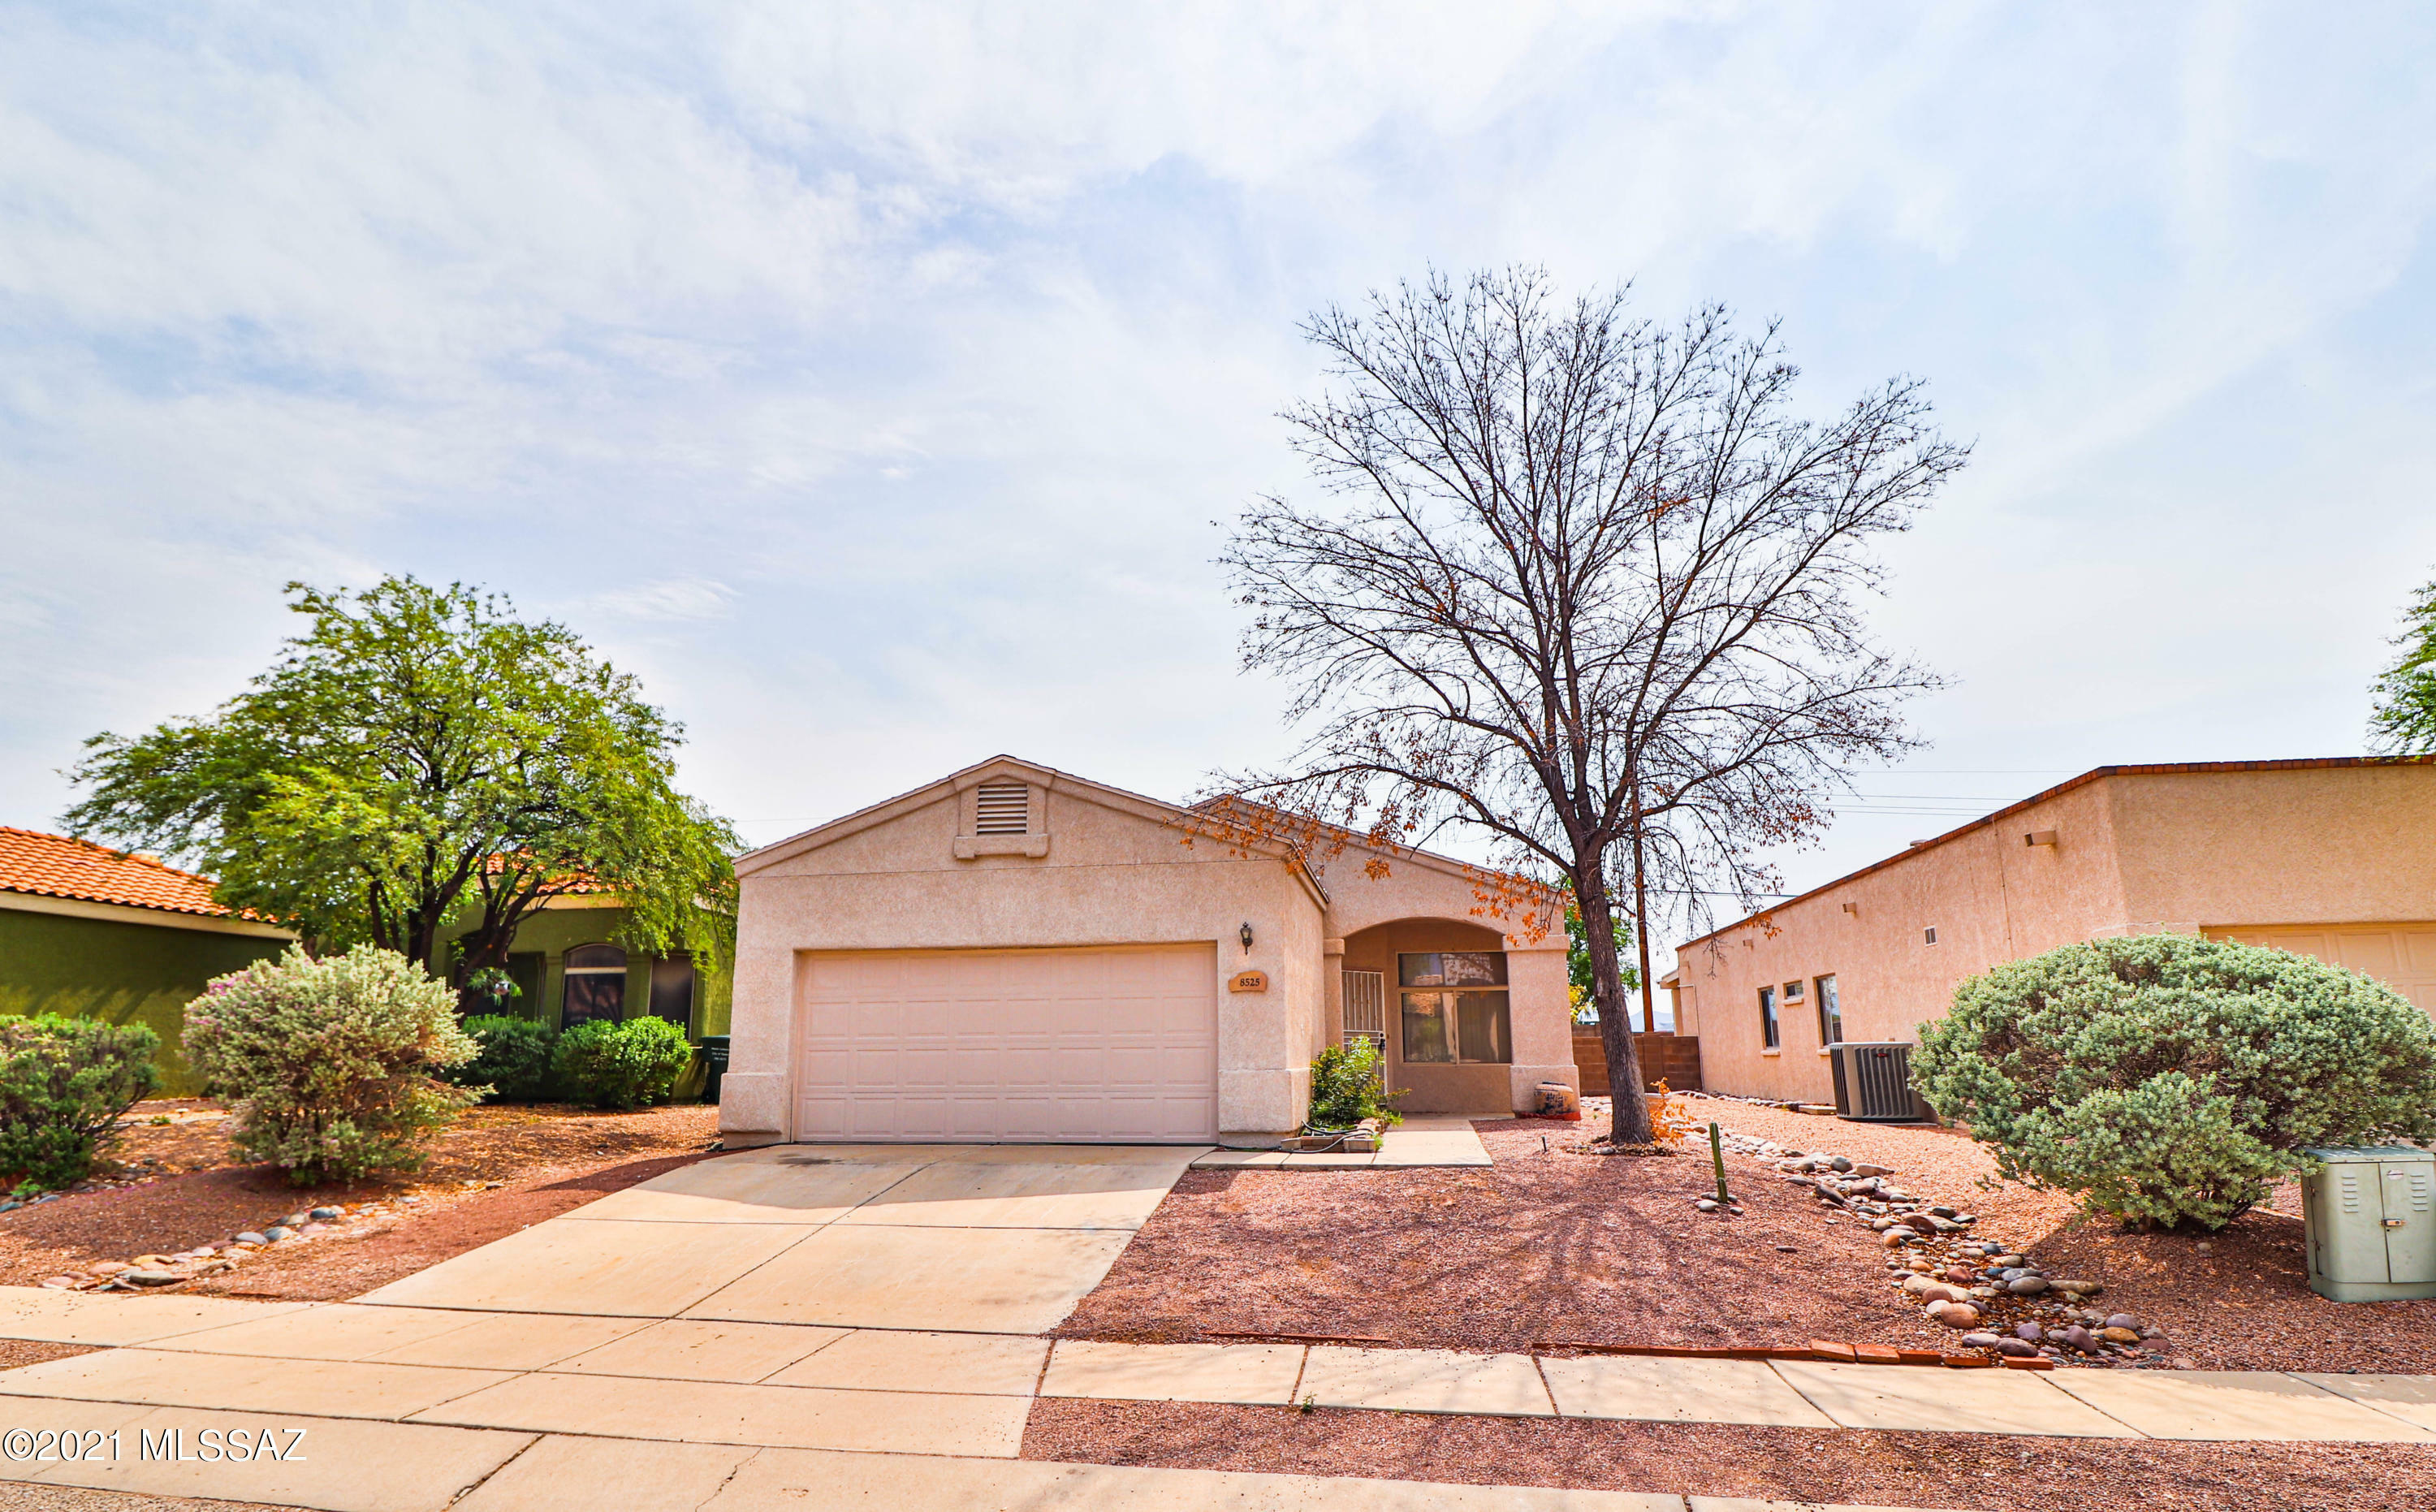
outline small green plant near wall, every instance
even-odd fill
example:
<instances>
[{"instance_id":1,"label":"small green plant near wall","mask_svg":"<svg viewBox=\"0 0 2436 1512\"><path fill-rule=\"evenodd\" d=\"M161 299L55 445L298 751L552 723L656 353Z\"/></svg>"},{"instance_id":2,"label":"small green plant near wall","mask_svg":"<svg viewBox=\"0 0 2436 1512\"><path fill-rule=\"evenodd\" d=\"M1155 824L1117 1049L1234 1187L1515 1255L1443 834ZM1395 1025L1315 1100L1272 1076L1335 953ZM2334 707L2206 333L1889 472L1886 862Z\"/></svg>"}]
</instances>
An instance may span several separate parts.
<instances>
[{"instance_id":1,"label":"small green plant near wall","mask_svg":"<svg viewBox=\"0 0 2436 1512\"><path fill-rule=\"evenodd\" d=\"M0 1018L0 1177L15 1177L18 1195L73 1186L88 1174L99 1141L112 1131L118 1118L154 1088L159 1075L152 1062L159 1037L148 1027L45 1016Z\"/></svg>"},{"instance_id":2,"label":"small green plant near wall","mask_svg":"<svg viewBox=\"0 0 2436 1512\"><path fill-rule=\"evenodd\" d=\"M423 1142L479 1097L481 1089L451 1086L440 1077L475 1057L479 1047L456 1022L457 992L395 951L366 946L320 961L292 947L287 955L215 980L185 1010L184 1051L214 1090L234 1100L234 1140L240 1149L285 1171L291 1183L304 1186L415 1168L424 1159Z\"/></svg>"},{"instance_id":3,"label":"small green plant near wall","mask_svg":"<svg viewBox=\"0 0 2436 1512\"><path fill-rule=\"evenodd\" d=\"M1913 1085L1940 1116L1962 1122L1995 1150L2002 1176L2077 1193L2088 1210L2138 1227L2218 1229L2263 1199L2275 1180L2310 1169L2305 1149L2436 1138L2436 1031L2426 1013L2368 977L2292 953L2188 936L2162 935L2080 944L2001 966L1960 984L1949 1018L1921 1026Z\"/></svg>"},{"instance_id":4,"label":"small green plant near wall","mask_svg":"<svg viewBox=\"0 0 2436 1512\"><path fill-rule=\"evenodd\" d=\"M692 1049L683 1030L668 1020L648 1017L619 1022L598 1020L576 1026L560 1035L552 1063L557 1079L568 1100L597 1107L625 1109L669 1103L676 1079L692 1058Z\"/></svg>"},{"instance_id":5,"label":"small green plant near wall","mask_svg":"<svg viewBox=\"0 0 2436 1512\"><path fill-rule=\"evenodd\" d=\"M1313 1126L1332 1129L1349 1128L1366 1119L1379 1118L1391 1126L1402 1121L1390 1104L1403 1094L1384 1094L1379 1051L1375 1043L1364 1036L1345 1046L1328 1048L1312 1063L1309 1121Z\"/></svg>"},{"instance_id":6,"label":"small green plant near wall","mask_svg":"<svg viewBox=\"0 0 2436 1512\"><path fill-rule=\"evenodd\" d=\"M547 1100L553 1091L552 1059L559 1034L556 1027L510 1015L477 1016L464 1021L464 1030L479 1046L476 1058L444 1073L447 1080L464 1088L488 1088L490 1100L500 1102L533 1102Z\"/></svg>"}]
</instances>

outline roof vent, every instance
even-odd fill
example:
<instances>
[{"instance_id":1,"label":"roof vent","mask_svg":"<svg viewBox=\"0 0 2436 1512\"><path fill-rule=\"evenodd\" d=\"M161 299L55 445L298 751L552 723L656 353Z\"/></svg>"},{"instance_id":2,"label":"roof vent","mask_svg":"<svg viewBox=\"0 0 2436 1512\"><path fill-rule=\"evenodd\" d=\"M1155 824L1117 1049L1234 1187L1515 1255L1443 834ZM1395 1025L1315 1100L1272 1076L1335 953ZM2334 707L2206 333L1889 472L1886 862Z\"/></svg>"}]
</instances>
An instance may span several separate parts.
<instances>
[{"instance_id":1,"label":"roof vent","mask_svg":"<svg viewBox=\"0 0 2436 1512\"><path fill-rule=\"evenodd\" d=\"M975 831L977 835L1022 835L1029 831L1029 787L1019 783L983 783L978 788Z\"/></svg>"}]
</instances>

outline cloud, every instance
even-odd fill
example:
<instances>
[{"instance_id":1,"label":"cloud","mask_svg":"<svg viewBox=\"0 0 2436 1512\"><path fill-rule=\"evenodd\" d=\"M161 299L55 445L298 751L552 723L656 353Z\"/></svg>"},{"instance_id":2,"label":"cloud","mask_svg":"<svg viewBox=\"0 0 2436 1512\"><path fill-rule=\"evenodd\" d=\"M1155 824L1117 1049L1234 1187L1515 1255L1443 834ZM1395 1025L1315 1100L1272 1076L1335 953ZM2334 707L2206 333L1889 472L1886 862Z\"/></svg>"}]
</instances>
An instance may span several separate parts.
<instances>
[{"instance_id":1,"label":"cloud","mask_svg":"<svg viewBox=\"0 0 2436 1512\"><path fill-rule=\"evenodd\" d=\"M1325 382L1293 326L1313 306L1438 266L1538 260L1573 284L1632 278L1650 315L1717 297L1784 328L1821 407L1898 371L1921 372L1978 460L1944 506L1899 548L1886 624L1961 680L1923 712L1945 766L2011 770L2150 755L2289 754L2356 738L2358 686L2393 601L2436 551L2419 482L2436 457L2427 420L2436 101L2413 75L2436 23L2405 6L2310 14L2223 5L2106 14L1940 5L1807 10L1719 4L1452 6L829 6L433 8L399 14L209 6L174 24L136 9L17 6L0 20L0 822L44 823L80 736L210 707L262 666L287 627L278 586L404 571L496 586L590 634L690 726L687 778L762 840L1002 748L1157 792L1282 750L1276 688L1236 676L1214 528L1257 492L1300 486L1274 412ZM1866 861L1885 837L1859 824L1795 872Z\"/></svg>"}]
</instances>

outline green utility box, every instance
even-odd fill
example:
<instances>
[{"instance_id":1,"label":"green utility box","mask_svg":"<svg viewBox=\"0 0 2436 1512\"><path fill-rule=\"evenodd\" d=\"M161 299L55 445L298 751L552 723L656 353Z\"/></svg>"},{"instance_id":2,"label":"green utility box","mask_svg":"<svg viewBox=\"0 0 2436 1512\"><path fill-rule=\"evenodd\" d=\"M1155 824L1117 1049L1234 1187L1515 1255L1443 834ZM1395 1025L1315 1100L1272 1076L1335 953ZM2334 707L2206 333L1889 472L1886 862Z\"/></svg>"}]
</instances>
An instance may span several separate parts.
<instances>
[{"instance_id":1,"label":"green utility box","mask_svg":"<svg viewBox=\"0 0 2436 1512\"><path fill-rule=\"evenodd\" d=\"M2310 1285L2318 1294L2340 1302L2436 1298L2436 1153L2406 1147L2309 1149L2304 1152L2324 1163L2318 1173L2304 1179L2303 1188Z\"/></svg>"}]
</instances>

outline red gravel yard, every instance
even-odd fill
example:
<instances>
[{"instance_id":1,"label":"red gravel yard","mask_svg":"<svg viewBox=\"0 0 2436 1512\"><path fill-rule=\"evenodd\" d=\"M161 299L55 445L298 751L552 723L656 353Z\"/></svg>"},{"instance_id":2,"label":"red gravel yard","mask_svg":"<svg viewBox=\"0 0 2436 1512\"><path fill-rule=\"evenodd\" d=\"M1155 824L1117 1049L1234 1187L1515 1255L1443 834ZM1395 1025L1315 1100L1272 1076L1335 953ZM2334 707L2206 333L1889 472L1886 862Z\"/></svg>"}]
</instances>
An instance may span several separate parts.
<instances>
[{"instance_id":1,"label":"red gravel yard","mask_svg":"<svg viewBox=\"0 0 2436 1512\"><path fill-rule=\"evenodd\" d=\"M1189 1172L1059 1334L1141 1342L1194 1340L1225 1331L1361 1336L1415 1346L1518 1350L1538 1342L1725 1345L1801 1344L1813 1337L1928 1344L1942 1332L1891 1293L1867 1229L1822 1224L1814 1204L1779 1180L1754 1178L1750 1161L1729 1167L1748 1192L1744 1219L1696 1214L1691 1200L1712 1185L1706 1156L1623 1157L1566 1154L1592 1126L1526 1120L1477 1124L1496 1164L1487 1169Z\"/></svg>"},{"instance_id":2,"label":"red gravel yard","mask_svg":"<svg viewBox=\"0 0 2436 1512\"><path fill-rule=\"evenodd\" d=\"M266 1230L286 1216L331 1206L350 1210L301 1238L263 1246L225 1272L174 1284L173 1290L297 1300L329 1300L358 1294L705 1155L716 1138L716 1107L686 1104L617 1114L553 1105L504 1104L474 1108L434 1142L427 1164L411 1177L300 1190L266 1166L239 1163L210 1106L190 1102L138 1105L139 1121L119 1134L96 1176L106 1184L0 1215L0 1284L30 1285L64 1274L92 1281L95 1268L226 1244L239 1232Z\"/></svg>"},{"instance_id":3,"label":"red gravel yard","mask_svg":"<svg viewBox=\"0 0 2436 1512\"><path fill-rule=\"evenodd\" d=\"M1957 1339L1890 1284L1886 1250L1863 1221L1831 1210L1760 1160L1729 1152L1727 1172L1745 1216L1699 1213L1692 1203L1713 1184L1705 1147L1664 1158L1568 1154L1604 1124L1594 1116L1577 1126L1526 1119L1476 1125L1496 1164L1487 1169L1191 1172L1181 1181L1059 1334L1142 1342L1198 1340L1228 1333L1324 1335L1455 1348L1520 1349L1542 1343L1793 1347L1822 1339L1954 1349ZM1892 1168L1908 1192L1978 1214L1975 1234L2000 1239L2052 1270L2103 1282L2100 1308L2163 1330L2136 1357L2184 1368L2436 1372L2436 1302L2334 1305L2306 1291L2297 1220L2253 1212L2215 1237L2132 1234L2077 1219L2069 1199L1993 1181L1990 1153L1955 1130L1856 1123L1704 1098L1692 1106L1733 1132Z\"/></svg>"}]
</instances>

